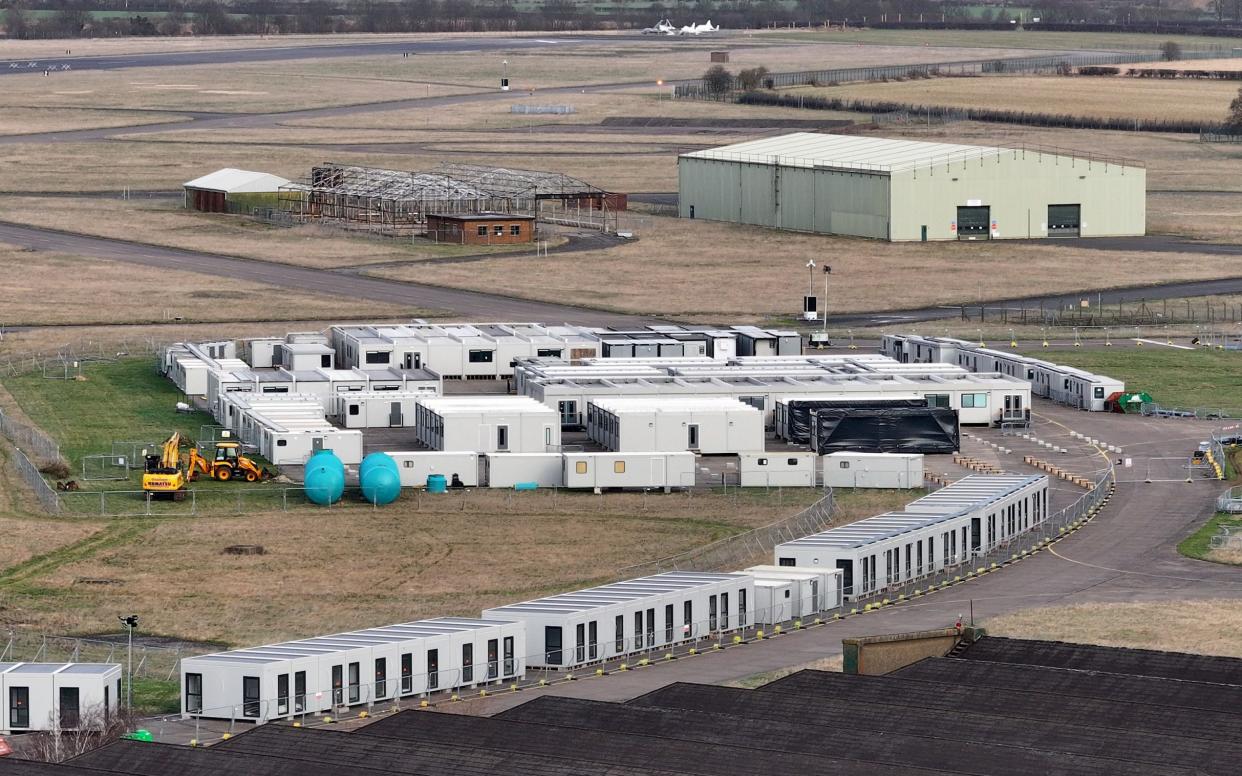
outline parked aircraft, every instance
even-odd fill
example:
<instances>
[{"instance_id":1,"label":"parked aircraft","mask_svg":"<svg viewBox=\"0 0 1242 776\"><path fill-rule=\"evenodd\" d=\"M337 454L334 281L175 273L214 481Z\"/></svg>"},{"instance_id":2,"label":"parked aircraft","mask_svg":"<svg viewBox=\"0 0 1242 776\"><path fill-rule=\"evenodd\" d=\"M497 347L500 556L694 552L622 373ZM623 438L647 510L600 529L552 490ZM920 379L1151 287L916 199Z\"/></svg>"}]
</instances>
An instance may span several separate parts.
<instances>
[{"instance_id":1,"label":"parked aircraft","mask_svg":"<svg viewBox=\"0 0 1242 776\"><path fill-rule=\"evenodd\" d=\"M719 26L713 26L710 19L704 24L698 25L688 25L684 26L678 31L677 35L699 35L705 33L715 32L719 30Z\"/></svg>"},{"instance_id":2,"label":"parked aircraft","mask_svg":"<svg viewBox=\"0 0 1242 776\"><path fill-rule=\"evenodd\" d=\"M667 35L671 36L677 34L678 28L667 19L663 19L656 25L652 27L648 27L641 30L642 34L647 35Z\"/></svg>"}]
</instances>

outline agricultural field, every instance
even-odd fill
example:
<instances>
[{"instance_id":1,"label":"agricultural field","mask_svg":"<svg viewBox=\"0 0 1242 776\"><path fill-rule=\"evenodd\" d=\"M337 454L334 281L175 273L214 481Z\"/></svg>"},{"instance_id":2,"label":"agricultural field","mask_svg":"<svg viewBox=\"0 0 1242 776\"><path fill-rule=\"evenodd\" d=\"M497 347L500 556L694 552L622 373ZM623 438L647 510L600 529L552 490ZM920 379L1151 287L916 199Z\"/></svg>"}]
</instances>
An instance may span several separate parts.
<instances>
[{"instance_id":1,"label":"agricultural field","mask_svg":"<svg viewBox=\"0 0 1242 776\"><path fill-rule=\"evenodd\" d=\"M921 79L877 84L851 84L828 87L800 87L779 90L782 94L879 101L888 101L924 106L944 106L956 108L977 108L1100 118L1130 118L1138 120L1195 120L1214 125L1224 120L1231 100L1237 96L1239 83L1229 81L1163 80L1110 77L1028 76L988 76Z\"/></svg>"}]
</instances>

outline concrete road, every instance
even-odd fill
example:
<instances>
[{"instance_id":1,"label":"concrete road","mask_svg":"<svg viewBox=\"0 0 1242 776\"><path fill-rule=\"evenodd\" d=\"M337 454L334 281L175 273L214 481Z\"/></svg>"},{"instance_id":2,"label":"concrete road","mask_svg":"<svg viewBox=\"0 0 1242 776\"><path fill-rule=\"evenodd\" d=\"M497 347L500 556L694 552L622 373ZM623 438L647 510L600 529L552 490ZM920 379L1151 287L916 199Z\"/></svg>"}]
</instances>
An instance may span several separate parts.
<instances>
[{"instance_id":1,"label":"concrete road","mask_svg":"<svg viewBox=\"0 0 1242 776\"><path fill-rule=\"evenodd\" d=\"M487 36L429 39L412 35L407 40L353 41L342 43L293 45L277 47L223 49L207 51L181 51L88 56L63 56L40 59L0 59L0 75L51 71L112 70L135 68L277 62L292 60L411 54L443 54L534 49L581 43L618 44L632 45L633 37L582 34L569 37L536 37L532 36L492 37ZM67 41L68 48L72 50L72 41Z\"/></svg>"},{"instance_id":2,"label":"concrete road","mask_svg":"<svg viewBox=\"0 0 1242 776\"><path fill-rule=\"evenodd\" d=\"M36 249L131 263L159 269L175 269L268 284L278 287L411 306L411 310L481 320L508 320L604 326L632 326L656 323L656 319L551 303L521 300L505 296L365 277L246 258L196 252L113 239L94 237L0 222L0 242Z\"/></svg>"}]
</instances>

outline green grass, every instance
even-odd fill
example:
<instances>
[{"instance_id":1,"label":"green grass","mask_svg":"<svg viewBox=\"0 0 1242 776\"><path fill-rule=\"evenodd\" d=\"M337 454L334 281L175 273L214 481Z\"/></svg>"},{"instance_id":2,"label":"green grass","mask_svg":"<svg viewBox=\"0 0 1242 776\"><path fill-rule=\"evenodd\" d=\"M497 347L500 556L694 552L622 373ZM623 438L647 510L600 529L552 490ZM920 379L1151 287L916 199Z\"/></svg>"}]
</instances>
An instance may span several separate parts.
<instances>
[{"instance_id":1,"label":"green grass","mask_svg":"<svg viewBox=\"0 0 1242 776\"><path fill-rule=\"evenodd\" d=\"M1201 528L1178 545L1178 551L1185 556L1202 560L1212 560L1207 556L1211 549L1210 542L1212 537L1220 533L1220 525L1232 528L1242 528L1242 516L1236 515L1218 514L1206 522Z\"/></svg>"},{"instance_id":2,"label":"green grass","mask_svg":"<svg viewBox=\"0 0 1242 776\"><path fill-rule=\"evenodd\" d=\"M52 380L37 373L6 379L5 386L32 421L58 441L75 474L80 472L80 461L84 455L111 453L113 441L160 442L176 430L194 440L199 436L200 426L215 424L210 416L203 412L176 413L175 404L185 399L170 381L157 373L152 358L129 358L109 363L87 363L83 370L84 380Z\"/></svg>"},{"instance_id":3,"label":"green grass","mask_svg":"<svg viewBox=\"0 0 1242 776\"><path fill-rule=\"evenodd\" d=\"M1029 355L1088 370L1123 380L1128 391L1143 391L1149 393L1159 405L1167 407L1242 409L1242 353L1204 349L1188 351L1158 346L1147 345L1142 347L1123 347L1066 351L1060 350L1050 355L1047 351L1029 351Z\"/></svg>"},{"instance_id":4,"label":"green grass","mask_svg":"<svg viewBox=\"0 0 1242 776\"><path fill-rule=\"evenodd\" d=\"M138 678L133 681L133 703L135 711L141 714L148 715L176 713L180 711L180 694L179 679L165 681L160 679L144 678Z\"/></svg>"}]
</instances>

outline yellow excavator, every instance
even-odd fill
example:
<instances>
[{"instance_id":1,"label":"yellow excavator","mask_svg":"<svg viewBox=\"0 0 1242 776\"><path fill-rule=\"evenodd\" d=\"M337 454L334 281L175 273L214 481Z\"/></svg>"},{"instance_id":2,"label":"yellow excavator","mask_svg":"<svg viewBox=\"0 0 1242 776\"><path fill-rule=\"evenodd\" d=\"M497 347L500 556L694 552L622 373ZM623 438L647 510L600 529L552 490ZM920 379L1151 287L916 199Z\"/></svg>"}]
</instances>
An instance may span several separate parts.
<instances>
[{"instance_id":1,"label":"yellow excavator","mask_svg":"<svg viewBox=\"0 0 1242 776\"><path fill-rule=\"evenodd\" d=\"M143 490L155 496L167 496L177 500L183 499L186 491L186 483L194 481L201 474L224 483L238 477L253 482L271 479L273 473L256 463L253 459L241 454L241 443L232 439L222 439L214 443L214 456L210 458L203 456L195 445L175 431L161 446L161 453L148 455L143 480ZM184 472L180 464L184 457L185 461ZM188 453L182 453L182 447L188 447Z\"/></svg>"}]
</instances>

